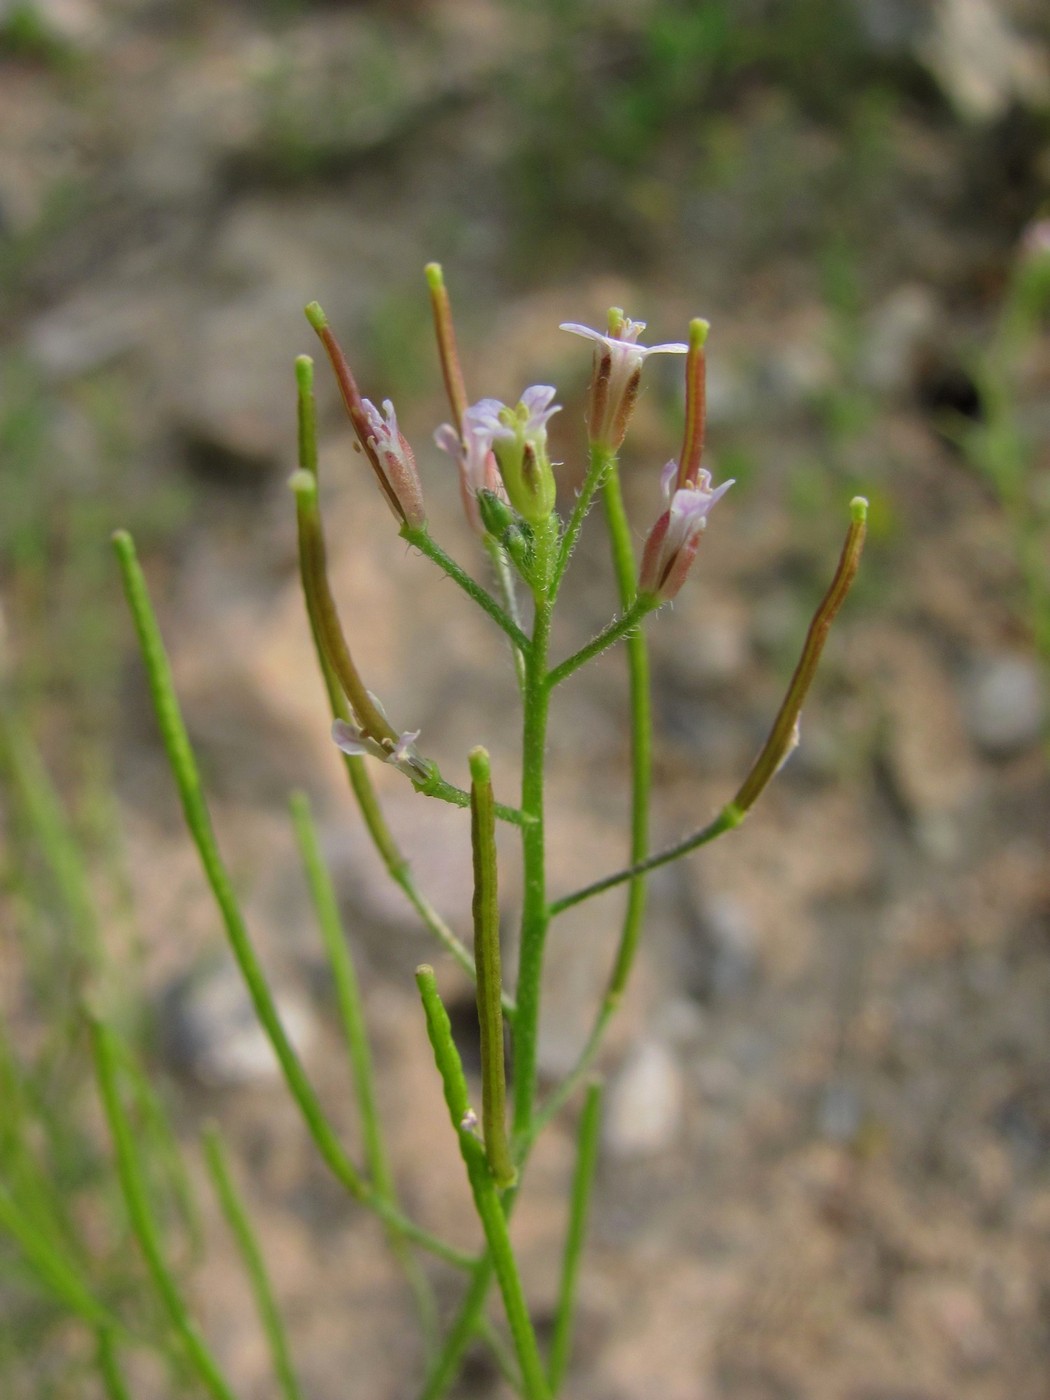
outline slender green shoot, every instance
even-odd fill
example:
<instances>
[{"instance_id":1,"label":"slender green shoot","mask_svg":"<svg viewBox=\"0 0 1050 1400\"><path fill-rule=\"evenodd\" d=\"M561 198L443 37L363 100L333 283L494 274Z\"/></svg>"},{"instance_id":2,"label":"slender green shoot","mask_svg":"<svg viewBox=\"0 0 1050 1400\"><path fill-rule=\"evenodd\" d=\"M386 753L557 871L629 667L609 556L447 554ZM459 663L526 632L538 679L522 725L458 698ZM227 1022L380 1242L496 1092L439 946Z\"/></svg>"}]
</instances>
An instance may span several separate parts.
<instances>
[{"instance_id":1,"label":"slender green shoot","mask_svg":"<svg viewBox=\"0 0 1050 1400\"><path fill-rule=\"evenodd\" d=\"M335 1136L283 1026L261 964L258 960L216 840L195 760L176 697L169 664L130 534L118 531L113 540L123 574L126 596L134 619L162 739L182 803L184 815L222 919L228 939L258 1017L277 1058L289 1088L326 1163L354 1196L363 1201L369 1194L368 1188Z\"/></svg>"},{"instance_id":2,"label":"slender green shoot","mask_svg":"<svg viewBox=\"0 0 1050 1400\"><path fill-rule=\"evenodd\" d=\"M121 1057L114 1033L101 1021L91 1021L92 1043L97 1081L116 1156L117 1172L131 1227L145 1260L151 1281L171 1324L198 1379L215 1400L235 1400L234 1394L205 1341L191 1318L176 1280L165 1259L160 1228L154 1216L134 1131L123 1106L118 1081L118 1074Z\"/></svg>"},{"instance_id":3,"label":"slender green shoot","mask_svg":"<svg viewBox=\"0 0 1050 1400\"><path fill-rule=\"evenodd\" d=\"M571 1354L579 1268L587 1230L590 1203L597 1161L601 1115L602 1085L592 1081L585 1096L578 1132L577 1159L572 1188L569 1218L564 1250L558 1302L548 1368L552 1394L557 1394L564 1379Z\"/></svg>"},{"instance_id":4,"label":"slender green shoot","mask_svg":"<svg viewBox=\"0 0 1050 1400\"><path fill-rule=\"evenodd\" d=\"M555 565L551 590L552 598L556 597L575 548L586 516L589 510L596 492L601 486L608 471L615 461L615 454L602 445L592 444L590 448L589 464L587 473L562 536Z\"/></svg>"},{"instance_id":5,"label":"slender green shoot","mask_svg":"<svg viewBox=\"0 0 1050 1400\"><path fill-rule=\"evenodd\" d=\"M116 532L114 545L123 575L125 591L140 644L161 736L180 797L184 815L221 917L231 949L243 977L257 1015L307 1127L325 1163L350 1194L384 1219L396 1223L405 1235L460 1268L471 1268L474 1259L407 1220L376 1194L351 1161L330 1124L282 1024L272 994L256 954L215 837L196 764L176 696L169 663L131 537L125 532Z\"/></svg>"},{"instance_id":6,"label":"slender green shoot","mask_svg":"<svg viewBox=\"0 0 1050 1400\"><path fill-rule=\"evenodd\" d=\"M93 1295L74 1264L50 1232L42 1228L40 1222L12 1198L5 1184L0 1183L0 1228L15 1241L39 1281L71 1312L93 1327L116 1327L117 1322Z\"/></svg>"},{"instance_id":7,"label":"slender green shoot","mask_svg":"<svg viewBox=\"0 0 1050 1400\"><path fill-rule=\"evenodd\" d=\"M333 978L337 1004L344 1033L361 1121L365 1159L374 1188L389 1196L393 1193L393 1180L379 1117L374 1073L368 1041L359 984L330 877L323 860L307 797L303 792L295 792L291 800L292 817L307 881Z\"/></svg>"},{"instance_id":8,"label":"slender green shoot","mask_svg":"<svg viewBox=\"0 0 1050 1400\"><path fill-rule=\"evenodd\" d=\"M210 1125L205 1129L203 1140L205 1160L226 1221L235 1239L250 1285L264 1333L267 1339L280 1392L285 1400L302 1400L302 1392L296 1378L281 1315L247 1208L233 1178L225 1149L216 1125Z\"/></svg>"},{"instance_id":9,"label":"slender green shoot","mask_svg":"<svg viewBox=\"0 0 1050 1400\"><path fill-rule=\"evenodd\" d=\"M490 594L468 574L432 539L426 525L415 528L406 525L402 527L401 534L404 539L442 569L506 634L516 649L524 655L528 652L530 645L529 639L521 628Z\"/></svg>"},{"instance_id":10,"label":"slender green shoot","mask_svg":"<svg viewBox=\"0 0 1050 1400\"><path fill-rule=\"evenodd\" d=\"M625 637L629 640L635 634L641 620L658 605L654 599L638 599L633 601L624 613L615 618L587 644L550 671L547 681L548 687L553 688L573 674L588 662Z\"/></svg>"}]
</instances>

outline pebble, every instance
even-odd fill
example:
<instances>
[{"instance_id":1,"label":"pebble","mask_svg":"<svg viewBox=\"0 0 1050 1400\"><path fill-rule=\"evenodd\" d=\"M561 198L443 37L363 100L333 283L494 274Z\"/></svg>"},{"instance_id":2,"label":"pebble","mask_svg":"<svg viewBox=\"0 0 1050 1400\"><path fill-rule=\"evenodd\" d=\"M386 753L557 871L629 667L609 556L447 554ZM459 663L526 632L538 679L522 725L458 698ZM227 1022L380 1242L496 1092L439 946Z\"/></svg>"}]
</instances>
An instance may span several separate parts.
<instances>
[{"instance_id":1,"label":"pebble","mask_svg":"<svg viewBox=\"0 0 1050 1400\"><path fill-rule=\"evenodd\" d=\"M1043 682L1036 662L1022 654L985 655L974 661L964 682L963 699L964 718L971 737L980 749L990 757L1011 758L1039 741L1046 721L1046 698Z\"/></svg>"},{"instance_id":2,"label":"pebble","mask_svg":"<svg viewBox=\"0 0 1050 1400\"><path fill-rule=\"evenodd\" d=\"M899 286L884 299L872 313L863 342L859 371L865 385L883 394L902 394L913 390L922 353L935 338L939 316L936 299L928 286L911 283Z\"/></svg>"},{"instance_id":3,"label":"pebble","mask_svg":"<svg viewBox=\"0 0 1050 1400\"><path fill-rule=\"evenodd\" d=\"M681 1132L684 1103L684 1089L681 1069L671 1050L660 1041L651 1039L637 1045L612 1083L608 1095L604 1135L606 1145L613 1157L628 1158L655 1155L672 1147Z\"/></svg>"},{"instance_id":4,"label":"pebble","mask_svg":"<svg viewBox=\"0 0 1050 1400\"><path fill-rule=\"evenodd\" d=\"M933 12L934 22L926 37L917 46L917 55L925 63L957 111L966 119L976 122L992 122L1006 115L1012 104L1039 108L1046 102L1047 54L1032 35L1022 34L995 0L940 0Z\"/></svg>"},{"instance_id":5,"label":"pebble","mask_svg":"<svg viewBox=\"0 0 1050 1400\"><path fill-rule=\"evenodd\" d=\"M162 1041L171 1066L209 1088L227 1088L272 1082L280 1079L280 1068L238 971L231 963L224 963L191 972L162 995L160 1016ZM274 994L279 1016L294 1049L303 1058L316 1038L316 1021L305 1003L283 991Z\"/></svg>"}]
</instances>

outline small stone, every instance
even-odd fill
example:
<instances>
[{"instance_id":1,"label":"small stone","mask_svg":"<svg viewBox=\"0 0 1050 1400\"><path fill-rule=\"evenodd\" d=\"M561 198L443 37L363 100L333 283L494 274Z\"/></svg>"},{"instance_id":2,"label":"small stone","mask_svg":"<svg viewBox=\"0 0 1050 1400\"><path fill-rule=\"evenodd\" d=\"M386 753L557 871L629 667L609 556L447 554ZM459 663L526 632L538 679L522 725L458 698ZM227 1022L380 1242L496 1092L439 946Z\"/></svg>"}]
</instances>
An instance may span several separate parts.
<instances>
[{"instance_id":1,"label":"small stone","mask_svg":"<svg viewBox=\"0 0 1050 1400\"><path fill-rule=\"evenodd\" d=\"M1046 54L1033 37L1023 37L993 0L938 0L934 10L934 23L926 39L917 46L919 54L961 116L976 122L992 122L1004 116L1014 102L1038 108L1046 104L1048 69Z\"/></svg>"},{"instance_id":2,"label":"small stone","mask_svg":"<svg viewBox=\"0 0 1050 1400\"><path fill-rule=\"evenodd\" d=\"M1025 750L1039 741L1046 721L1046 699L1041 676L1035 662L1026 656L1013 654L983 656L972 664L963 693L964 717L971 736L980 749L991 757L1008 758Z\"/></svg>"},{"instance_id":3,"label":"small stone","mask_svg":"<svg viewBox=\"0 0 1050 1400\"><path fill-rule=\"evenodd\" d=\"M741 995L752 984L756 976L758 959L758 939L753 925L742 905L726 896L709 901L705 911L704 927L711 950L710 983L712 996L719 1001Z\"/></svg>"},{"instance_id":4,"label":"small stone","mask_svg":"<svg viewBox=\"0 0 1050 1400\"><path fill-rule=\"evenodd\" d=\"M841 1080L833 1080L823 1087L818 1106L817 1118L820 1134L831 1142L849 1144L857 1139L863 1123L863 1113L859 1095L853 1086Z\"/></svg>"},{"instance_id":5,"label":"small stone","mask_svg":"<svg viewBox=\"0 0 1050 1400\"><path fill-rule=\"evenodd\" d=\"M684 1102L683 1080L680 1068L670 1049L660 1041L648 1039L634 1049L611 1086L608 1097L604 1135L610 1153L621 1158L648 1156L667 1150L675 1143L681 1131Z\"/></svg>"},{"instance_id":6,"label":"small stone","mask_svg":"<svg viewBox=\"0 0 1050 1400\"><path fill-rule=\"evenodd\" d=\"M161 997L161 1037L171 1065L209 1088L226 1088L277 1081L281 1070L237 969L228 962L188 974ZM280 1020L296 1052L304 1057L315 1037L316 1027L312 1013L302 1001L282 991L274 994Z\"/></svg>"},{"instance_id":7,"label":"small stone","mask_svg":"<svg viewBox=\"0 0 1050 1400\"><path fill-rule=\"evenodd\" d=\"M896 289L877 306L868 323L861 352L859 371L865 385L882 394L901 394L913 390L923 351L932 341L937 327L938 309L934 296L927 286L919 284L905 284Z\"/></svg>"}]
</instances>

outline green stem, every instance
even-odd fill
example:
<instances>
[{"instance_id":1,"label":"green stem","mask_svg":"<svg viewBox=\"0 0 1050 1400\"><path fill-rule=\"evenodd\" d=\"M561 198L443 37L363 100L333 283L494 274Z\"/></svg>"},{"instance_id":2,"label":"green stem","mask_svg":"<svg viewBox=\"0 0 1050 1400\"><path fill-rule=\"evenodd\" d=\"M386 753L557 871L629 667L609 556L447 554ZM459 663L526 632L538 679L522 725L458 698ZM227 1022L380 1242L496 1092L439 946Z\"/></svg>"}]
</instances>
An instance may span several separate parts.
<instances>
[{"instance_id":1,"label":"green stem","mask_svg":"<svg viewBox=\"0 0 1050 1400\"><path fill-rule=\"evenodd\" d=\"M551 670L548 677L548 685L552 689L592 659L626 636L629 643L640 621L659 604L654 599L635 599L619 617L615 618L589 643Z\"/></svg>"},{"instance_id":2,"label":"green stem","mask_svg":"<svg viewBox=\"0 0 1050 1400\"><path fill-rule=\"evenodd\" d=\"M552 918L572 907L621 884L635 879L684 856L740 825L746 814L730 803L707 825L671 846L636 863L623 868L553 902L549 907Z\"/></svg>"},{"instance_id":3,"label":"green stem","mask_svg":"<svg viewBox=\"0 0 1050 1400\"><path fill-rule=\"evenodd\" d=\"M427 779L414 783L416 791L422 795L439 799L461 808L467 808L470 804L470 793L442 779L432 764L431 774ZM532 818L520 809L495 802L494 807L495 816L506 823L519 826L526 826Z\"/></svg>"},{"instance_id":4,"label":"green stem","mask_svg":"<svg viewBox=\"0 0 1050 1400\"><path fill-rule=\"evenodd\" d=\"M216 1127L212 1125L205 1129L203 1142L206 1162L225 1218L234 1237L243 1262L270 1350L276 1377L284 1400L301 1400L302 1394L295 1376L286 1334L260 1248L245 1205L233 1179L221 1138Z\"/></svg>"},{"instance_id":5,"label":"green stem","mask_svg":"<svg viewBox=\"0 0 1050 1400\"><path fill-rule=\"evenodd\" d=\"M352 1163L330 1125L284 1029L250 937L216 840L195 760L174 689L170 667L131 536L121 530L114 535L114 545L122 572L126 596L135 624L162 741L177 786L185 819L225 928L226 935L252 1001L257 1016L278 1061L287 1085L325 1164L352 1195L386 1220L396 1222L407 1236L459 1267L472 1267L473 1259L408 1221L377 1196Z\"/></svg>"},{"instance_id":6,"label":"green stem","mask_svg":"<svg viewBox=\"0 0 1050 1400\"><path fill-rule=\"evenodd\" d=\"M500 593L503 599L506 612L516 626L521 628L521 619L515 584L515 580L506 551L494 536L486 534L482 543L490 557ZM523 692L525 683L525 657L523 652L516 644L512 649L515 672L519 690Z\"/></svg>"},{"instance_id":7,"label":"green stem","mask_svg":"<svg viewBox=\"0 0 1050 1400\"><path fill-rule=\"evenodd\" d=\"M523 631L488 592L472 578L432 539L426 526L414 527L406 525L401 528L401 534L404 539L442 569L469 597L491 617L510 639L517 650L525 655L530 647L529 639Z\"/></svg>"},{"instance_id":8,"label":"green stem","mask_svg":"<svg viewBox=\"0 0 1050 1400\"><path fill-rule=\"evenodd\" d=\"M556 598L562 580L572 556L584 521L596 491L601 484L606 473L615 461L615 454L603 446L592 444L590 448L589 467L568 523L562 536L553 575L551 591L552 600Z\"/></svg>"},{"instance_id":9,"label":"green stem","mask_svg":"<svg viewBox=\"0 0 1050 1400\"><path fill-rule=\"evenodd\" d=\"M503 1022L500 996L502 987L497 860L489 754L480 746L471 752L472 794L472 845L474 881L473 908L475 960L477 972L476 998L479 1024L482 1079L482 1128L486 1155L493 1178L501 1190L513 1185L517 1175L511 1157L506 1127L506 1097Z\"/></svg>"},{"instance_id":10,"label":"green stem","mask_svg":"<svg viewBox=\"0 0 1050 1400\"><path fill-rule=\"evenodd\" d=\"M566 1101L591 1068L600 1049L607 1028L621 1000L634 960L641 931L645 904L644 876L658 861L647 860L652 758L652 726L648 653L644 635L637 630L627 638L632 746L631 865L617 874L551 904L547 909L550 918L596 893L620 883L630 882L621 934L606 992L579 1061L531 1124L524 1145L525 1150ZM604 496L616 578L626 616L637 606L634 558L618 475L614 469L605 477Z\"/></svg>"},{"instance_id":11,"label":"green stem","mask_svg":"<svg viewBox=\"0 0 1050 1400\"><path fill-rule=\"evenodd\" d=\"M331 879L324 862L306 794L297 791L291 798L292 817L306 876L332 975L358 1105L367 1172L377 1196L396 1209L397 1195L379 1115L374 1074L359 983ZM386 1226L389 1242L405 1272L413 1292L428 1345L436 1338L436 1306L431 1288L400 1231L392 1224Z\"/></svg>"},{"instance_id":12,"label":"green stem","mask_svg":"<svg viewBox=\"0 0 1050 1400\"><path fill-rule=\"evenodd\" d=\"M113 1032L101 1022L93 1021L91 1027L95 1066L99 1089L116 1154L118 1175L132 1230L142 1251L152 1282L190 1363L202 1384L216 1400L235 1400L234 1393L223 1376L209 1348L190 1317L174 1277L164 1258L160 1231L151 1209L145 1176L138 1156L134 1132L125 1114L117 1081L119 1057Z\"/></svg>"},{"instance_id":13,"label":"green stem","mask_svg":"<svg viewBox=\"0 0 1050 1400\"><path fill-rule=\"evenodd\" d=\"M548 1367L551 1392L556 1395L560 1389L571 1354L575 1305L580 1262L586 1234L590 1201L597 1161L601 1108L601 1084L592 1083L585 1099L579 1126L576 1167L573 1181L569 1219L564 1252L559 1297Z\"/></svg>"},{"instance_id":14,"label":"green stem","mask_svg":"<svg viewBox=\"0 0 1050 1400\"><path fill-rule=\"evenodd\" d=\"M426 1018L428 1032L453 1127L456 1132L478 1214L480 1218L500 1289L524 1384L527 1400L549 1400L550 1394L508 1232L506 1215L482 1145L470 1129L471 1113L466 1083L458 1051L453 1041L449 1019L437 989L433 969L425 965L417 969L417 979Z\"/></svg>"},{"instance_id":15,"label":"green stem","mask_svg":"<svg viewBox=\"0 0 1050 1400\"><path fill-rule=\"evenodd\" d=\"M546 896L544 809L544 766L550 693L546 673L552 611L550 602L542 595L537 597L532 644L527 660L524 704L522 792L521 807L534 821L522 828L522 851L524 883L514 1033L513 1090L513 1134L516 1139L527 1134L535 1096L543 956L549 919Z\"/></svg>"}]
</instances>

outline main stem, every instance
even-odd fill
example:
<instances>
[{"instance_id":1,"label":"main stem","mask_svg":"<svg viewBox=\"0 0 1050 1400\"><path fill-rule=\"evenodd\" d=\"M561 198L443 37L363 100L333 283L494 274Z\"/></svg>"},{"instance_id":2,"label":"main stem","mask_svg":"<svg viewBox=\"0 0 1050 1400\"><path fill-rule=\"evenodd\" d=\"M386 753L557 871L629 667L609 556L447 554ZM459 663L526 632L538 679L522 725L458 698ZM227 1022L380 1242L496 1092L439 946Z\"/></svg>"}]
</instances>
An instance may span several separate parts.
<instances>
[{"instance_id":1,"label":"main stem","mask_svg":"<svg viewBox=\"0 0 1050 1400\"><path fill-rule=\"evenodd\" d=\"M546 895L544 802L545 755L550 691L547 674L552 612L551 581L557 535L554 517L536 529L535 611L531 644L525 654L525 671L521 809L527 820L521 831L524 886L514 1032L513 1099L513 1136L515 1140L526 1138L532 1117L536 1086L538 1038L544 946L550 918Z\"/></svg>"}]
</instances>

